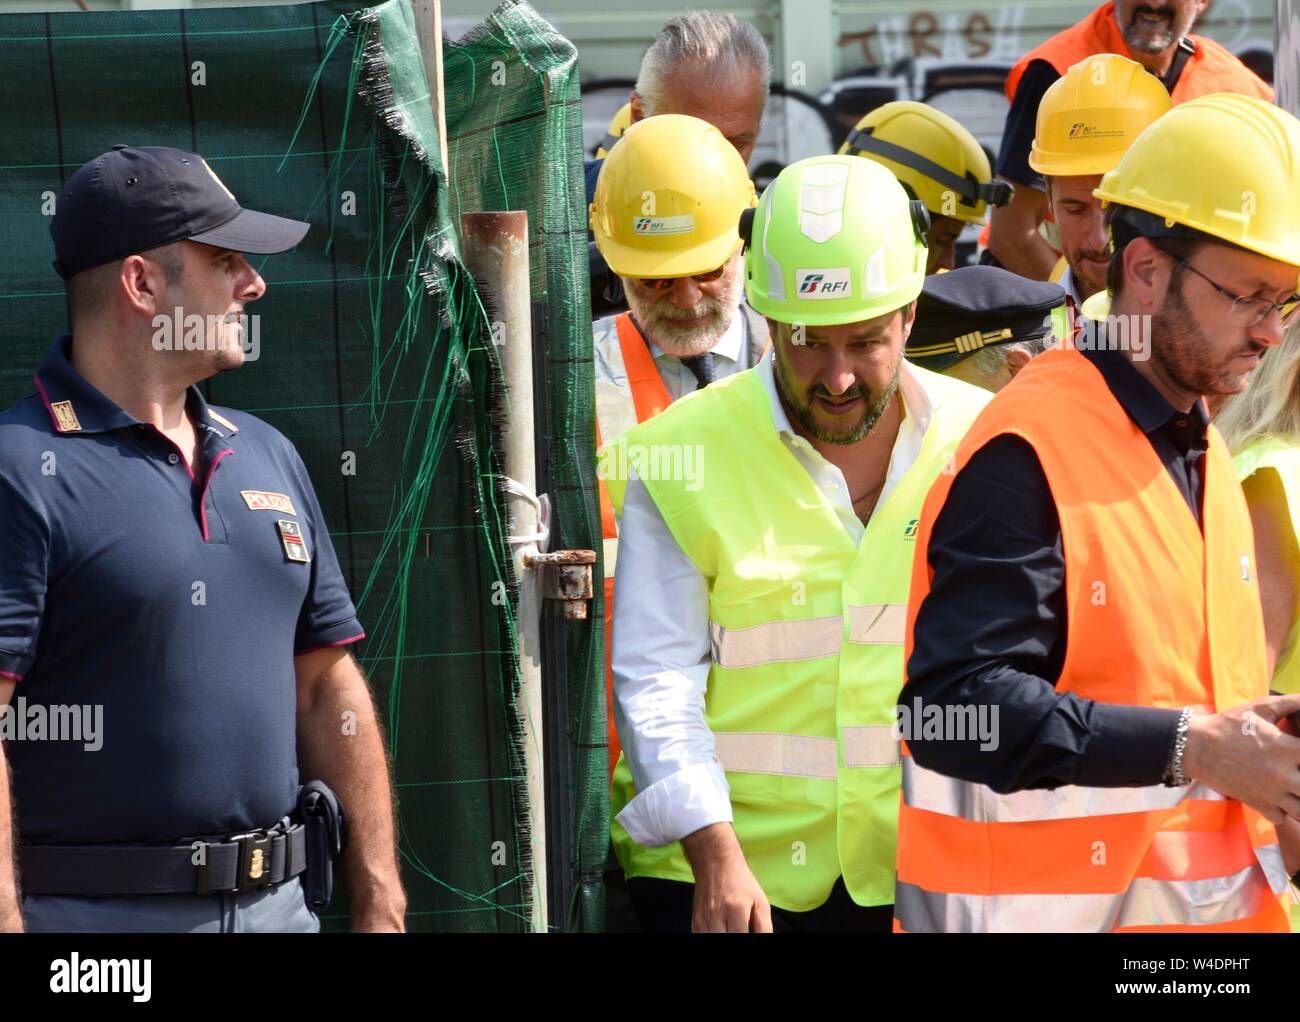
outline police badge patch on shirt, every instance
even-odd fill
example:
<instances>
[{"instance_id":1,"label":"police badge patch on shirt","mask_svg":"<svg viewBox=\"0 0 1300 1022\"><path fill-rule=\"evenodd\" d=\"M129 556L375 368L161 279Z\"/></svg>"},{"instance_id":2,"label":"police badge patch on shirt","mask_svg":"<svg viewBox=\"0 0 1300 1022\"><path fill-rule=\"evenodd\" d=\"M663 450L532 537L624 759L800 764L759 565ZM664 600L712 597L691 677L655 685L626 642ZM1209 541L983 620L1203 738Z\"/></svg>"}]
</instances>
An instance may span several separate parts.
<instances>
[{"instance_id":1,"label":"police badge patch on shirt","mask_svg":"<svg viewBox=\"0 0 1300 1022\"><path fill-rule=\"evenodd\" d=\"M301 531L299 523L287 520L277 520L277 526L287 558L291 562L306 563L311 561Z\"/></svg>"}]
</instances>

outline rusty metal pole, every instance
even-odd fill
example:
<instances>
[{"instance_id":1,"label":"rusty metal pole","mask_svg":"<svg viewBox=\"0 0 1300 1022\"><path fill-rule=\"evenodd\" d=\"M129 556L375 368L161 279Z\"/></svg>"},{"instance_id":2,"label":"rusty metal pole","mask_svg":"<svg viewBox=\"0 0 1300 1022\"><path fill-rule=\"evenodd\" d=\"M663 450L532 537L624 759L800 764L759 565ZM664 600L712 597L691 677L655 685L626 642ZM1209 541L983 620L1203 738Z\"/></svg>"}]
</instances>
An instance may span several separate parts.
<instances>
[{"instance_id":1,"label":"rusty metal pole","mask_svg":"<svg viewBox=\"0 0 1300 1022\"><path fill-rule=\"evenodd\" d=\"M1300 117L1300 0L1276 0L1274 64L1274 82L1278 107Z\"/></svg>"},{"instance_id":2,"label":"rusty metal pole","mask_svg":"<svg viewBox=\"0 0 1300 1022\"><path fill-rule=\"evenodd\" d=\"M503 469L513 484L508 520L515 574L521 585L515 617L518 636L521 679L517 708L524 728L524 765L529 805L529 840L533 873L531 923L534 933L547 931L547 877L545 796L543 766L543 709L540 634L540 617L543 603L542 572L531 564L538 552L539 510L536 501L531 308L527 215L526 211L462 213L461 240L463 259L478 283L492 325L492 338L502 359L509 423Z\"/></svg>"}]
</instances>

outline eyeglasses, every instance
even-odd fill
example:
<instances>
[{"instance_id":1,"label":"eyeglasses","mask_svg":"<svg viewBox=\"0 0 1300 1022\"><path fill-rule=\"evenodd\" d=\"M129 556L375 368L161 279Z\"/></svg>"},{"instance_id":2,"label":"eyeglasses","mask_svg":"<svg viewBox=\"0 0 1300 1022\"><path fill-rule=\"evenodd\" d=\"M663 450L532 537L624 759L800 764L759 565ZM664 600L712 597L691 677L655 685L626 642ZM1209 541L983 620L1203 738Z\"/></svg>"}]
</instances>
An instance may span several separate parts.
<instances>
[{"instance_id":1,"label":"eyeglasses","mask_svg":"<svg viewBox=\"0 0 1300 1022\"><path fill-rule=\"evenodd\" d=\"M656 291L662 291L670 289L678 280L687 279L684 277L674 277L670 278L638 278L638 282L645 288ZM697 282L706 283L718 280L726 271L728 263L705 273L688 275Z\"/></svg>"},{"instance_id":2,"label":"eyeglasses","mask_svg":"<svg viewBox=\"0 0 1300 1022\"><path fill-rule=\"evenodd\" d=\"M1282 302L1272 302L1265 299L1238 295L1220 285L1186 261L1170 256L1175 263L1209 283L1213 288L1232 302L1229 313L1251 326L1258 324L1272 311L1277 311L1283 324L1287 325L1300 303L1300 296L1293 296Z\"/></svg>"}]
</instances>

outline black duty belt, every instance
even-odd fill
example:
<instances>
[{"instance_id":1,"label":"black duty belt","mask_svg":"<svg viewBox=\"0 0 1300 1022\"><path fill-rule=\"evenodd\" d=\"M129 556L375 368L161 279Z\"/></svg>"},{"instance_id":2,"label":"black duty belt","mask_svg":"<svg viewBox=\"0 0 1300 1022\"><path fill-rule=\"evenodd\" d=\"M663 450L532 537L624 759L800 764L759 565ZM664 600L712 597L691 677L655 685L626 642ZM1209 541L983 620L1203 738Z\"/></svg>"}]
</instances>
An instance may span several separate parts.
<instances>
[{"instance_id":1,"label":"black duty belt","mask_svg":"<svg viewBox=\"0 0 1300 1022\"><path fill-rule=\"evenodd\" d=\"M303 873L306 867L306 843L303 825L297 823L284 829L276 828L174 846L81 846L19 845L20 889L27 895L119 895L248 893L279 884Z\"/></svg>"}]
</instances>

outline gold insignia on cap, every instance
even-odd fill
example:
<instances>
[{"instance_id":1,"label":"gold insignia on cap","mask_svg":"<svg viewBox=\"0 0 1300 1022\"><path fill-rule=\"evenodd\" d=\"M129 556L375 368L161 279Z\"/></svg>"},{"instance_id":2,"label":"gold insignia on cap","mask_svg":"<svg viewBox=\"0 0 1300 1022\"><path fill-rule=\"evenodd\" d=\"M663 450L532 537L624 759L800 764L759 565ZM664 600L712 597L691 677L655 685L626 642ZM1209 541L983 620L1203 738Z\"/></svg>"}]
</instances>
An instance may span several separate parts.
<instances>
[{"instance_id":1,"label":"gold insignia on cap","mask_svg":"<svg viewBox=\"0 0 1300 1022\"><path fill-rule=\"evenodd\" d=\"M204 167L212 178L233 201L237 201L234 196L212 169L204 159L202 161Z\"/></svg>"},{"instance_id":2,"label":"gold insignia on cap","mask_svg":"<svg viewBox=\"0 0 1300 1022\"><path fill-rule=\"evenodd\" d=\"M50 407L55 417L57 429L61 432L81 431L82 427L75 412L71 401L66 400L52 403Z\"/></svg>"},{"instance_id":3,"label":"gold insignia on cap","mask_svg":"<svg viewBox=\"0 0 1300 1022\"><path fill-rule=\"evenodd\" d=\"M994 344L1012 339L1014 335L1010 328L1003 328L999 330L983 331L972 331L948 341L928 345L909 347L905 354L911 358L929 357L954 353L967 353Z\"/></svg>"}]
</instances>

